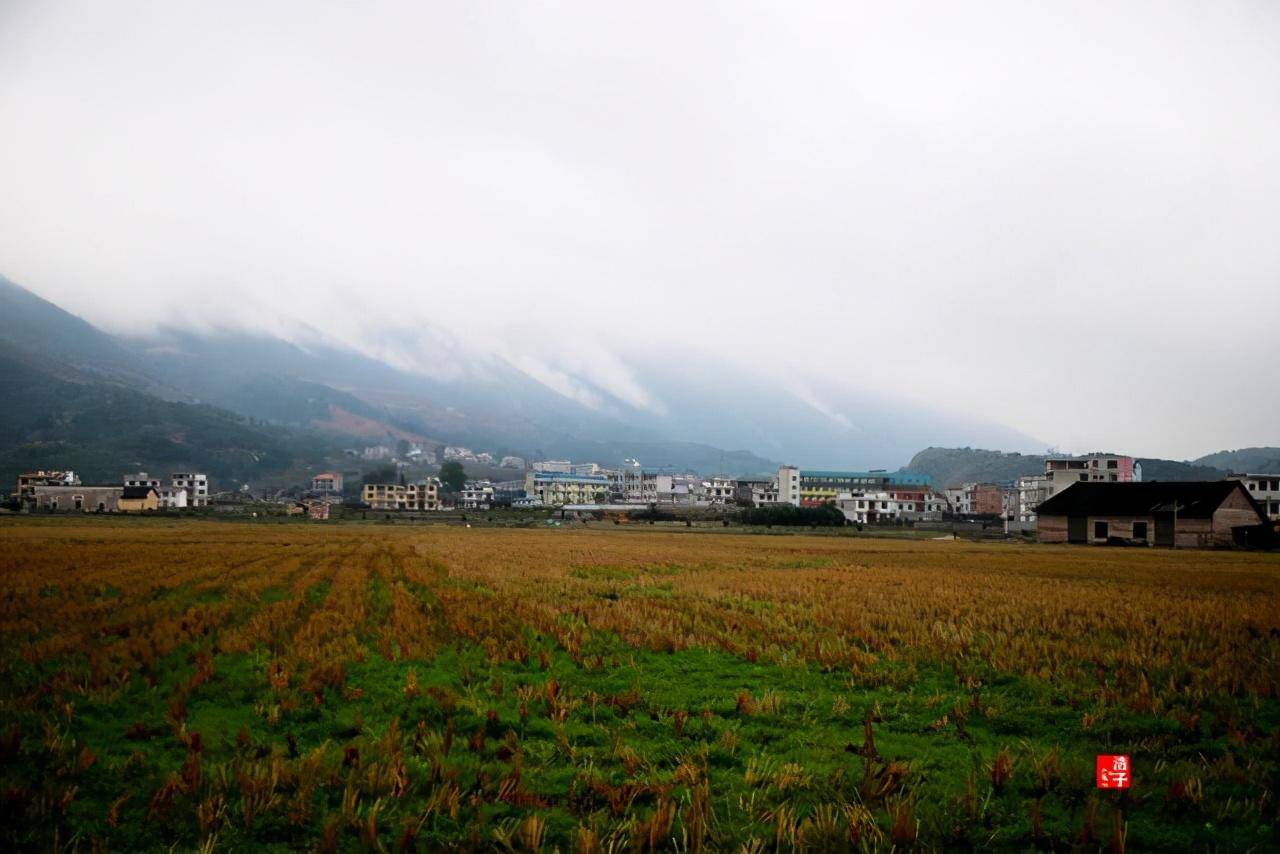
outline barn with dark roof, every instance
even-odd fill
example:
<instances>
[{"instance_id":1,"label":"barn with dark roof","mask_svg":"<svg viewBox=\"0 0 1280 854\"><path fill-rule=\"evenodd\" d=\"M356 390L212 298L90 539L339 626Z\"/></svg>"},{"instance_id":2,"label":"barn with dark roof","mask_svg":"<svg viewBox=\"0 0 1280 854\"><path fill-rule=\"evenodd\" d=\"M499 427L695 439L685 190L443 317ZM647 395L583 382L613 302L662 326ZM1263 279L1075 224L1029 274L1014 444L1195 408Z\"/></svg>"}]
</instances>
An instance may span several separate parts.
<instances>
[{"instance_id":1,"label":"barn with dark roof","mask_svg":"<svg viewBox=\"0 0 1280 854\"><path fill-rule=\"evenodd\" d=\"M1250 544L1265 525L1267 517L1239 481L1215 481L1207 482L1078 482L1038 505L1037 531L1040 541L1052 543L1130 544L1187 547L1215 547Z\"/></svg>"}]
</instances>

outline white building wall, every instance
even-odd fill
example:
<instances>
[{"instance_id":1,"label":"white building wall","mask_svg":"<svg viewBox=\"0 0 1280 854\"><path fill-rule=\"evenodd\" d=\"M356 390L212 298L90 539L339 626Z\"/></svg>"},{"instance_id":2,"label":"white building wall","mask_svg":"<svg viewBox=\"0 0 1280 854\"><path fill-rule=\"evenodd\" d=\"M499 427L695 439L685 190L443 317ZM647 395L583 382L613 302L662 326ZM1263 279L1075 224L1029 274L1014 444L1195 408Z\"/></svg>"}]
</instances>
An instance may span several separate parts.
<instances>
[{"instance_id":1,"label":"white building wall","mask_svg":"<svg viewBox=\"0 0 1280 854\"><path fill-rule=\"evenodd\" d=\"M793 466L783 466L778 469L777 479L779 503L788 503L798 507L800 503L800 486L799 482L800 468Z\"/></svg>"}]
</instances>

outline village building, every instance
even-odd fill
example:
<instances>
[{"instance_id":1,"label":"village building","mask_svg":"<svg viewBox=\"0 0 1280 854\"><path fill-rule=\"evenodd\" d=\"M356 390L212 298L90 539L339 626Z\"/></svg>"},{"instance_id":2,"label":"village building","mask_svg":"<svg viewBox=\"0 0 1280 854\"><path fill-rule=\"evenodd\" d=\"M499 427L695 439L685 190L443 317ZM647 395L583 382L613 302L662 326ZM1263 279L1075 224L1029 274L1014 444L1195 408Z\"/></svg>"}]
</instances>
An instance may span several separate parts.
<instances>
[{"instance_id":1,"label":"village building","mask_svg":"<svg viewBox=\"0 0 1280 854\"><path fill-rule=\"evenodd\" d=\"M153 511L159 509L159 494L157 488L149 486L126 486L122 487L121 495L117 502L117 509L121 512L132 512Z\"/></svg>"},{"instance_id":2,"label":"village building","mask_svg":"<svg viewBox=\"0 0 1280 854\"><path fill-rule=\"evenodd\" d=\"M703 500L710 506L727 506L732 505L736 502L737 484L735 480L724 476L714 476L702 483L703 493Z\"/></svg>"},{"instance_id":3,"label":"village building","mask_svg":"<svg viewBox=\"0 0 1280 854\"><path fill-rule=\"evenodd\" d=\"M950 512L955 515L970 515L969 489L971 485L965 485L948 487L944 488L944 495Z\"/></svg>"},{"instance_id":4,"label":"village building","mask_svg":"<svg viewBox=\"0 0 1280 854\"><path fill-rule=\"evenodd\" d=\"M1280 474L1233 474L1229 475L1229 479L1243 482L1250 494L1268 516L1273 520L1280 521Z\"/></svg>"},{"instance_id":5,"label":"village building","mask_svg":"<svg viewBox=\"0 0 1280 854\"><path fill-rule=\"evenodd\" d=\"M324 494L333 494L338 495L342 494L344 487L344 479L342 473L333 471L326 471L315 475L312 479L311 488L313 492Z\"/></svg>"},{"instance_id":6,"label":"village building","mask_svg":"<svg viewBox=\"0 0 1280 854\"><path fill-rule=\"evenodd\" d=\"M1133 457L1107 454L1092 454L1081 457L1068 457L1050 458L1045 461L1045 476L1048 482L1047 495L1053 496L1072 484L1082 482L1140 482L1142 478L1142 466Z\"/></svg>"},{"instance_id":7,"label":"village building","mask_svg":"<svg viewBox=\"0 0 1280 854\"><path fill-rule=\"evenodd\" d=\"M608 500L610 489L610 481L605 475L577 475L567 472L545 471L530 470L526 475L525 488L526 498L535 498L544 506L562 506L572 504L585 504L602 503Z\"/></svg>"},{"instance_id":8,"label":"village building","mask_svg":"<svg viewBox=\"0 0 1280 854\"><path fill-rule=\"evenodd\" d=\"M967 485L967 498L970 515L983 515L1000 516L1004 508L1003 490L995 483L976 483Z\"/></svg>"},{"instance_id":9,"label":"village building","mask_svg":"<svg viewBox=\"0 0 1280 854\"><path fill-rule=\"evenodd\" d=\"M1112 543L1203 548L1250 544L1268 520L1243 483L1236 480L1201 482L1079 482L1044 501L1037 509L1037 534L1043 543Z\"/></svg>"},{"instance_id":10,"label":"village building","mask_svg":"<svg viewBox=\"0 0 1280 854\"><path fill-rule=\"evenodd\" d=\"M72 471L52 471L40 470L19 474L17 481L17 488L14 496L19 503L33 506L36 502L35 486L72 486L80 484L80 478Z\"/></svg>"},{"instance_id":11,"label":"village building","mask_svg":"<svg viewBox=\"0 0 1280 854\"><path fill-rule=\"evenodd\" d=\"M210 495L209 482L207 474L191 472L177 472L170 475L170 492L175 493L179 490L186 490L186 506L195 507L208 507Z\"/></svg>"},{"instance_id":12,"label":"village building","mask_svg":"<svg viewBox=\"0 0 1280 854\"><path fill-rule=\"evenodd\" d=\"M1036 521L1036 511L1040 503L1049 497L1049 479L1044 475L1031 475L1018 478L1016 485L1017 495L1017 513L1016 520L1023 523L1032 523Z\"/></svg>"},{"instance_id":13,"label":"village building","mask_svg":"<svg viewBox=\"0 0 1280 854\"><path fill-rule=\"evenodd\" d=\"M840 495L835 502L848 521L860 524L892 523L910 521L940 521L947 506L945 498L929 490L921 491L911 489L900 491L871 491L860 493L848 493Z\"/></svg>"},{"instance_id":14,"label":"village building","mask_svg":"<svg viewBox=\"0 0 1280 854\"><path fill-rule=\"evenodd\" d=\"M968 482L958 486L949 487L944 490L944 496L951 513L962 516L983 515L1007 518L1016 500L1012 491L993 483Z\"/></svg>"},{"instance_id":15,"label":"village building","mask_svg":"<svg viewBox=\"0 0 1280 854\"><path fill-rule=\"evenodd\" d=\"M157 489L158 503L160 509L185 509L189 505L187 489L183 488L176 489L164 487Z\"/></svg>"},{"instance_id":16,"label":"village building","mask_svg":"<svg viewBox=\"0 0 1280 854\"><path fill-rule=\"evenodd\" d=\"M486 510L490 509L494 502L495 489L493 483L488 480L466 481L460 495L461 506L465 509L477 509Z\"/></svg>"},{"instance_id":17,"label":"village building","mask_svg":"<svg viewBox=\"0 0 1280 854\"><path fill-rule=\"evenodd\" d=\"M513 506L517 500L524 498L525 494L525 480L519 479L494 482L492 502L494 506L502 506L506 507Z\"/></svg>"},{"instance_id":18,"label":"village building","mask_svg":"<svg viewBox=\"0 0 1280 854\"><path fill-rule=\"evenodd\" d=\"M754 507L773 506L778 503L778 490L775 478L761 477L738 478L735 482L735 499L738 504Z\"/></svg>"},{"instance_id":19,"label":"village building","mask_svg":"<svg viewBox=\"0 0 1280 854\"><path fill-rule=\"evenodd\" d=\"M195 478L205 479L205 475L174 474L170 479L178 485L165 487L160 478L154 478L146 472L138 472L124 475L122 479L124 488L149 487L156 490L159 509L183 509L189 506L191 493L186 484L195 482ZM207 503L207 478L205 484L204 503Z\"/></svg>"},{"instance_id":20,"label":"village building","mask_svg":"<svg viewBox=\"0 0 1280 854\"><path fill-rule=\"evenodd\" d=\"M434 477L421 482L402 484L364 484L361 495L361 500L375 510L416 511L435 511L440 509L440 481Z\"/></svg>"},{"instance_id":21,"label":"village building","mask_svg":"<svg viewBox=\"0 0 1280 854\"><path fill-rule=\"evenodd\" d=\"M56 485L34 484L30 486L28 503L36 509L48 511L111 512L118 512L120 499L125 487L114 485L86 485L78 483L73 485L61 484Z\"/></svg>"},{"instance_id":22,"label":"village building","mask_svg":"<svg viewBox=\"0 0 1280 854\"><path fill-rule=\"evenodd\" d=\"M834 501L843 493L874 491L886 491L894 488L909 487L929 488L930 480L928 475L910 472L890 472L883 470L859 471L803 470L793 466L781 466L778 471L777 480L779 492L779 501L797 506L815 506Z\"/></svg>"}]
</instances>

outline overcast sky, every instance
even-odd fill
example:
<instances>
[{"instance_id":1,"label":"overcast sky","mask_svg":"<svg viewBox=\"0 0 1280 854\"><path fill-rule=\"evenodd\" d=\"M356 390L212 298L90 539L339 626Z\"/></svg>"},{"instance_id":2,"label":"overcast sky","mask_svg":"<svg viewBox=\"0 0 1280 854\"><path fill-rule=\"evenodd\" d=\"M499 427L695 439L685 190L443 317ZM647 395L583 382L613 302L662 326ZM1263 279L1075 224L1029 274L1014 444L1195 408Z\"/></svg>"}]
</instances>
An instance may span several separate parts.
<instances>
[{"instance_id":1,"label":"overcast sky","mask_svg":"<svg viewBox=\"0 0 1280 854\"><path fill-rule=\"evenodd\" d=\"M277 326L290 317L375 352L383 329L397 327L399 341L428 322L553 380L557 371L579 372L641 403L647 396L626 366L686 349L710 348L748 369L815 377L987 417L1069 450L1113 448L1181 458L1280 438L1280 2L922 3L554 3L84 2L0 0L0 272L112 331L142 331L159 322Z\"/></svg>"}]
</instances>

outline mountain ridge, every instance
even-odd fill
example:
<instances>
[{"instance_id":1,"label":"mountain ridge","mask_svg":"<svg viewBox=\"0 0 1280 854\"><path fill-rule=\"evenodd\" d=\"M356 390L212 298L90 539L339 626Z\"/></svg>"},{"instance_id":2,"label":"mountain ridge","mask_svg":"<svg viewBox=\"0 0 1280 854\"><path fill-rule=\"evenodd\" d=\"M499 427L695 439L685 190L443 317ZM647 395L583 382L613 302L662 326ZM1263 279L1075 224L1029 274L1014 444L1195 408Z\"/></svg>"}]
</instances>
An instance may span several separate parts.
<instances>
[{"instance_id":1,"label":"mountain ridge","mask_svg":"<svg viewBox=\"0 0 1280 854\"><path fill-rule=\"evenodd\" d=\"M1019 477L1044 473L1044 462L1051 456L1072 456L1059 454L1026 454L983 449L929 447L917 453L902 470L928 474L936 487L952 486L967 482L1006 482L1015 480ZM1214 458L1217 454L1210 454L1192 461L1177 461L1146 457L1134 457L1142 466L1143 480L1150 481L1190 480L1200 481L1221 479L1229 473L1226 469L1205 464L1203 460Z\"/></svg>"}]
</instances>

